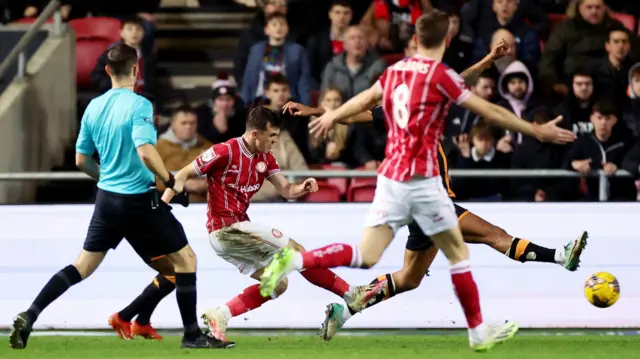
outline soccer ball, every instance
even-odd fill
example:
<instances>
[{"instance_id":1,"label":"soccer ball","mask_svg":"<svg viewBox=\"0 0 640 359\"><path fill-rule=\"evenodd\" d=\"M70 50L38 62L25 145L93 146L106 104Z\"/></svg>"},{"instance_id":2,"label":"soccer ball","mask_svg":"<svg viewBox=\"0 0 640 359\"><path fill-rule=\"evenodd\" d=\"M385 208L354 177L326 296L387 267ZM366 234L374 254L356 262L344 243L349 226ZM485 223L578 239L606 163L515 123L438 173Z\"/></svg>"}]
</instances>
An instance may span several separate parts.
<instances>
[{"instance_id":1,"label":"soccer ball","mask_svg":"<svg viewBox=\"0 0 640 359\"><path fill-rule=\"evenodd\" d=\"M620 289L618 281L613 275L607 272L597 272L588 278L584 287L584 294L588 301L593 305L599 308L606 308L615 304L620 296Z\"/></svg>"}]
</instances>

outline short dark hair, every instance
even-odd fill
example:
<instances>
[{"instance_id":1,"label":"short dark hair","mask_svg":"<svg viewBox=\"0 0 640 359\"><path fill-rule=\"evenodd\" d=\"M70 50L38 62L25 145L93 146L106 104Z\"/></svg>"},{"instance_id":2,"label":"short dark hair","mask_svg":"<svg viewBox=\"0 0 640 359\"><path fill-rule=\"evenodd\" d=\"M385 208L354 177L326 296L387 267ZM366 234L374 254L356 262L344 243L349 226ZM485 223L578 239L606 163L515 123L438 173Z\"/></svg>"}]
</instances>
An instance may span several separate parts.
<instances>
[{"instance_id":1,"label":"short dark hair","mask_svg":"<svg viewBox=\"0 0 640 359\"><path fill-rule=\"evenodd\" d=\"M471 133L472 138L474 137L478 137L482 139L495 139L495 134L494 136L493 128L481 117L473 127Z\"/></svg>"},{"instance_id":2,"label":"short dark hair","mask_svg":"<svg viewBox=\"0 0 640 359\"><path fill-rule=\"evenodd\" d=\"M607 40L605 41L609 42L611 39L611 35L615 32L621 32L626 34L629 39L630 37L629 33L626 28L618 26L615 26L609 30L607 36Z\"/></svg>"},{"instance_id":3,"label":"short dark hair","mask_svg":"<svg viewBox=\"0 0 640 359\"><path fill-rule=\"evenodd\" d=\"M639 76L640 76L640 66L636 66L632 68L631 73L631 78L633 78Z\"/></svg>"},{"instance_id":4,"label":"short dark hair","mask_svg":"<svg viewBox=\"0 0 640 359\"><path fill-rule=\"evenodd\" d=\"M610 116L612 115L617 116L617 110L618 110L614 102L606 99L602 100L598 100L594 105L592 111L594 113L599 113L604 116Z\"/></svg>"},{"instance_id":5,"label":"short dark hair","mask_svg":"<svg viewBox=\"0 0 640 359\"><path fill-rule=\"evenodd\" d=\"M138 61L138 57L137 50L125 44L120 43L110 49L107 54L107 66L110 70L113 77L121 77L130 75L134 65L136 65Z\"/></svg>"},{"instance_id":6,"label":"short dark hair","mask_svg":"<svg viewBox=\"0 0 640 359\"><path fill-rule=\"evenodd\" d=\"M266 131L269 124L270 125L275 128L279 128L281 124L281 120L279 114L273 111L266 107L262 106L255 106L249 110L246 122L246 129L254 129L260 131Z\"/></svg>"},{"instance_id":7,"label":"short dark hair","mask_svg":"<svg viewBox=\"0 0 640 359\"><path fill-rule=\"evenodd\" d=\"M589 71L584 67L579 67L573 72L572 79L576 77L577 76L581 76L588 77L592 78L593 77L590 71Z\"/></svg>"},{"instance_id":8,"label":"short dark hair","mask_svg":"<svg viewBox=\"0 0 640 359\"><path fill-rule=\"evenodd\" d=\"M144 29L144 22L142 18L136 15L131 15L133 16L128 16L123 18L120 23L120 25L121 29L125 27L125 25L135 25L140 27Z\"/></svg>"},{"instance_id":9,"label":"short dark hair","mask_svg":"<svg viewBox=\"0 0 640 359\"><path fill-rule=\"evenodd\" d=\"M269 23L270 21L278 19L279 20L283 20L286 22L287 22L287 18L285 14L281 12L274 12L266 17L265 25Z\"/></svg>"},{"instance_id":10,"label":"short dark hair","mask_svg":"<svg viewBox=\"0 0 640 359\"><path fill-rule=\"evenodd\" d=\"M331 3L330 10L337 6L345 7L351 9L353 8L349 2L350 1L342 0L335 0Z\"/></svg>"},{"instance_id":11,"label":"short dark hair","mask_svg":"<svg viewBox=\"0 0 640 359\"><path fill-rule=\"evenodd\" d=\"M449 27L449 15L446 13L439 10L433 10L422 15L416 22L416 33L419 43L426 48L432 48L440 46L445 39L447 35Z\"/></svg>"},{"instance_id":12,"label":"short dark hair","mask_svg":"<svg viewBox=\"0 0 640 359\"><path fill-rule=\"evenodd\" d=\"M280 73L276 73L271 75L270 75L267 80L265 87L265 89L268 89L274 84L290 86L289 79L284 75Z\"/></svg>"},{"instance_id":13,"label":"short dark hair","mask_svg":"<svg viewBox=\"0 0 640 359\"><path fill-rule=\"evenodd\" d=\"M183 104L173 110L173 115L180 113L184 113L195 114L195 109L189 105L187 104Z\"/></svg>"},{"instance_id":14,"label":"short dark hair","mask_svg":"<svg viewBox=\"0 0 640 359\"><path fill-rule=\"evenodd\" d=\"M486 69L479 73L477 77L474 80L471 85L473 86L477 85L480 79L489 79L494 81L495 82L496 81L496 77L494 71L491 69Z\"/></svg>"}]
</instances>

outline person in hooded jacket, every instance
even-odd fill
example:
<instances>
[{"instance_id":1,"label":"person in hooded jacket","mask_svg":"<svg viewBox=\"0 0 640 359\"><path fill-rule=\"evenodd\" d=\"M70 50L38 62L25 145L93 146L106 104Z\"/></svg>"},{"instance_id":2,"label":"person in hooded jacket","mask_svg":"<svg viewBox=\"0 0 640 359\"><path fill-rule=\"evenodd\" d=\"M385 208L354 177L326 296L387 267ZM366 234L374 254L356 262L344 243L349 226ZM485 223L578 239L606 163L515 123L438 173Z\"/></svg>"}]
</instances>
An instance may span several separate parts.
<instances>
[{"instance_id":1,"label":"person in hooded jacket","mask_svg":"<svg viewBox=\"0 0 640 359\"><path fill-rule=\"evenodd\" d=\"M591 134L580 136L571 146L564 165L569 169L579 172L584 175L597 170L602 170L609 176L613 175L621 167L626 156L633 144L633 138L623 131L613 131L617 121L617 110L612 102L606 101L599 101L594 105L591 120L595 129ZM635 200L637 193L633 179L626 177L610 177L608 182L607 193L610 201L628 201ZM599 177L587 177L587 187L586 200L595 201L599 200Z\"/></svg>"},{"instance_id":2,"label":"person in hooded jacket","mask_svg":"<svg viewBox=\"0 0 640 359\"><path fill-rule=\"evenodd\" d=\"M592 75L582 69L578 69L573 76L571 90L566 99L556 108L554 112L556 116L561 115L563 118L559 125L564 128L572 130L578 136L591 133L593 129L593 125L590 119L592 112L593 105L596 101L596 97L594 93L594 85Z\"/></svg>"},{"instance_id":3,"label":"person in hooded jacket","mask_svg":"<svg viewBox=\"0 0 640 359\"><path fill-rule=\"evenodd\" d=\"M623 109L622 116L624 126L629 130L634 137L640 139L640 63L636 63L629 71L628 78L628 91L629 100L627 104Z\"/></svg>"}]
</instances>

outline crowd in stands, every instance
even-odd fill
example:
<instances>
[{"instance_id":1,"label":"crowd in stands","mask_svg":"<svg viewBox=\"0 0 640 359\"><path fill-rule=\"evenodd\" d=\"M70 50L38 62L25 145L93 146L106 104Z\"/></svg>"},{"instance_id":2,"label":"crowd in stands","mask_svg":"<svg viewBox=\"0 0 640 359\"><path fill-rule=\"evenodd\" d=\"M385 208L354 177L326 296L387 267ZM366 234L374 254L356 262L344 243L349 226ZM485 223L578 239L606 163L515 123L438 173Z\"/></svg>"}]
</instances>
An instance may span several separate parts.
<instances>
[{"instance_id":1,"label":"crowd in stands","mask_svg":"<svg viewBox=\"0 0 640 359\"><path fill-rule=\"evenodd\" d=\"M564 146L542 143L533 138L492 128L476 115L454 105L450 108L443 141L450 168L473 169L567 169L585 174L598 169L611 176L619 169L625 169L637 176L640 162L640 40L637 20L640 15L640 1L600 0L373 0L362 19L355 19L350 1L334 1L327 15L327 27L309 35L301 21L291 21L286 0L266 0L240 38L235 52L232 77L222 73L213 84L211 100L196 107L182 106L175 110L168 128L160 127L158 147L170 170L176 170L187 164L204 148L243 134L246 107L260 103L280 113L283 105L290 100L333 109L373 84L386 67L403 58L416 44L412 41L413 25L421 14L434 8L446 11L450 17L450 43L443 61L459 73L485 57L498 42L508 43L509 51L468 84L475 94L506 108L533 123L544 123L562 115L561 126L574 131L579 136L575 143ZM275 154L282 168L288 170L353 168L375 170L383 160L386 136L383 130L363 125L337 125L328 138L319 139L308 136L308 119L282 114L284 124ZM454 178L453 188L460 200L574 201L599 199L599 182L597 177L583 178ZM153 52L154 14L160 1L77 1L63 1L63 15L67 20L88 15L115 17L121 21L120 41L139 49L142 70L137 90L153 94ZM636 201L639 188L631 177L611 177L606 190L610 200ZM368 190L364 196L349 192L346 178L328 181L337 187L337 197L346 196L352 200L366 200L373 193L371 180L361 187ZM91 77L94 90L103 92L109 89L109 78L104 71L104 55L97 62ZM36 16L46 2L33 0L12 9L13 19ZM273 201L278 199L273 189L265 185L255 201Z\"/></svg>"}]
</instances>

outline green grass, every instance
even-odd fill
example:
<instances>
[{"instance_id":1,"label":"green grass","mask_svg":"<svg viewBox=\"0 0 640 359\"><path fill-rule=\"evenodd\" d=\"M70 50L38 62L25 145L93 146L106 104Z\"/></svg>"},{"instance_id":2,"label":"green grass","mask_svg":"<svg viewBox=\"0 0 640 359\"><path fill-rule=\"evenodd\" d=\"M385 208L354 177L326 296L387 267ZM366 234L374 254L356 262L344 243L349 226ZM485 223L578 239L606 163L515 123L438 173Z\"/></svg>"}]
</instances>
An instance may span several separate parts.
<instances>
[{"instance_id":1,"label":"green grass","mask_svg":"<svg viewBox=\"0 0 640 359\"><path fill-rule=\"evenodd\" d=\"M527 336L516 337L511 341L496 347L487 353L478 354L469 350L466 336L456 335L434 336L350 336L336 337L331 343L322 343L317 337L273 336L238 336L231 338L237 342L236 348L225 350L183 350L179 348L179 337L175 336L168 337L163 341L157 342L138 340L125 342L116 337L56 337L36 336L30 338L28 347L24 350L12 350L3 345L0 351L0 358L43 359L71 358L96 359L116 358L121 359L172 358L271 359L275 358L298 359L354 359L358 358L369 359L426 359L455 359L473 358L538 359L562 359L575 358L586 359L619 358L635 358L640 351L640 336L557 336L553 337Z\"/></svg>"}]
</instances>

